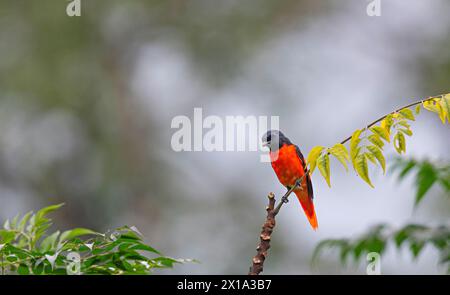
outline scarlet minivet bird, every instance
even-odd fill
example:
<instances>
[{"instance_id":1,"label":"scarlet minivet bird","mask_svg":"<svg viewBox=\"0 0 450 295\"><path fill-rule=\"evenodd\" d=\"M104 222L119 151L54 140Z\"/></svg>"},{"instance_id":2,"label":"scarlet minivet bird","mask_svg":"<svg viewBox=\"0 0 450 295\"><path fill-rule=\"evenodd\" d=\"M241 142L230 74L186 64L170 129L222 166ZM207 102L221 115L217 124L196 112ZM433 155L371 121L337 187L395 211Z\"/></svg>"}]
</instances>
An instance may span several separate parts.
<instances>
[{"instance_id":1,"label":"scarlet minivet bird","mask_svg":"<svg viewBox=\"0 0 450 295\"><path fill-rule=\"evenodd\" d=\"M262 137L263 146L267 146L270 150L270 154L271 164L278 178L282 185L289 189L293 187L298 179L300 179L305 173L306 166L304 158L298 146L294 145L282 132L275 130L270 130ZM295 193L307 217L309 222L314 230L318 229L318 224L314 208L313 199L313 191L311 179L308 173L302 182L302 189L299 188L294 190Z\"/></svg>"}]
</instances>

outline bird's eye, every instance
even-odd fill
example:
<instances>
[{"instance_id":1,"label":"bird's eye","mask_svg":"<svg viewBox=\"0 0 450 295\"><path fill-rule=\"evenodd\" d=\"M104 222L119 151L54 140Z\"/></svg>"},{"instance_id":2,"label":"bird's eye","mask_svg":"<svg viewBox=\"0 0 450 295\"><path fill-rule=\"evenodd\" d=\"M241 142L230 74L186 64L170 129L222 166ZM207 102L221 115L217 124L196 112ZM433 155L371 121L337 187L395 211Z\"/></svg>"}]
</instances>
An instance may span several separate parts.
<instances>
[{"instance_id":1,"label":"bird's eye","mask_svg":"<svg viewBox=\"0 0 450 295\"><path fill-rule=\"evenodd\" d=\"M267 142L270 142L271 140L271 135L269 134L266 139Z\"/></svg>"}]
</instances>

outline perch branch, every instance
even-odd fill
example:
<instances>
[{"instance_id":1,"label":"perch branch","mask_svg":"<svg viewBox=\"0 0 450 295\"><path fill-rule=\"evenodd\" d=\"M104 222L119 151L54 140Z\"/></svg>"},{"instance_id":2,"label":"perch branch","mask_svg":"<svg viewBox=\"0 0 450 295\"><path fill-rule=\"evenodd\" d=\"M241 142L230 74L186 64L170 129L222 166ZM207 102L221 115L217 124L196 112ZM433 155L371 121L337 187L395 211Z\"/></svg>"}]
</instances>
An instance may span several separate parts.
<instances>
[{"instance_id":1,"label":"perch branch","mask_svg":"<svg viewBox=\"0 0 450 295\"><path fill-rule=\"evenodd\" d=\"M263 225L260 236L260 242L256 249L257 253L252 260L252 267L251 265L248 275L256 275L260 274L263 270L264 262L267 256L270 245L271 235L276 224L275 219L276 216L279 212L283 204L287 203L289 195L296 189L298 188L302 189L301 183L302 183L305 176L310 171L306 170L304 175L299 179L296 182L294 186L290 187L288 191L284 195L281 199L277 206L275 207L276 199L275 201L275 196L272 192L268 195L269 203L266 208L267 214L266 220Z\"/></svg>"},{"instance_id":2,"label":"perch branch","mask_svg":"<svg viewBox=\"0 0 450 295\"><path fill-rule=\"evenodd\" d=\"M440 94L440 95L428 97L428 98L412 103L397 109L396 110L385 115L372 122L362 129L360 130L364 131L367 130L371 127L384 119L389 115L395 114L396 113L404 109L420 104L426 101L428 101L434 99L438 97L441 97L446 94ZM349 141L352 137L352 135L351 135L339 143L344 144Z\"/></svg>"}]
</instances>

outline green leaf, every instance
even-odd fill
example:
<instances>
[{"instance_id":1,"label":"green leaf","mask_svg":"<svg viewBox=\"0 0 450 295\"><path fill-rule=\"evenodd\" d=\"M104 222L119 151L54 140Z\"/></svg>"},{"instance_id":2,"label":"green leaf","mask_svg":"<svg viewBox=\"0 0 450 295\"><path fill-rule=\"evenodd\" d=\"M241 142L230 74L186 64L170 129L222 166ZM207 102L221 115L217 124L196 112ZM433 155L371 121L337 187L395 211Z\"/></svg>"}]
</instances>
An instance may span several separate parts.
<instances>
[{"instance_id":1,"label":"green leaf","mask_svg":"<svg viewBox=\"0 0 450 295\"><path fill-rule=\"evenodd\" d=\"M407 121L403 120L401 120L397 122L396 125L400 125L406 128L406 129L410 129L411 126L410 125Z\"/></svg>"},{"instance_id":2,"label":"green leaf","mask_svg":"<svg viewBox=\"0 0 450 295\"><path fill-rule=\"evenodd\" d=\"M144 244L136 244L138 245L131 246L130 249L133 250L140 250L144 251L151 252L161 255L161 253L152 247Z\"/></svg>"},{"instance_id":3,"label":"green leaf","mask_svg":"<svg viewBox=\"0 0 450 295\"><path fill-rule=\"evenodd\" d=\"M33 257L33 256L30 252L25 249L22 249L14 246L10 244L7 244L7 248L6 246L4 247L8 249L3 249L11 254L13 254L16 256L20 259L34 258Z\"/></svg>"},{"instance_id":4,"label":"green leaf","mask_svg":"<svg viewBox=\"0 0 450 295\"><path fill-rule=\"evenodd\" d=\"M404 242L405 241L407 240L409 236L407 231L404 229L400 230L394 235L394 237L395 243L398 249L399 248L400 248Z\"/></svg>"},{"instance_id":5,"label":"green leaf","mask_svg":"<svg viewBox=\"0 0 450 295\"><path fill-rule=\"evenodd\" d=\"M415 107L415 112L417 116L419 114L421 109L421 105L420 104Z\"/></svg>"},{"instance_id":6,"label":"green leaf","mask_svg":"<svg viewBox=\"0 0 450 295\"><path fill-rule=\"evenodd\" d=\"M98 235L98 233L89 229L83 228L75 228L75 229L64 231L61 235L59 241L59 243L61 243L65 241L68 241L80 236L87 235Z\"/></svg>"},{"instance_id":7,"label":"green leaf","mask_svg":"<svg viewBox=\"0 0 450 295\"><path fill-rule=\"evenodd\" d=\"M403 167L399 174L399 179L403 179L412 169L413 168L416 166L416 162L412 160L411 160L407 162L406 163Z\"/></svg>"},{"instance_id":8,"label":"green leaf","mask_svg":"<svg viewBox=\"0 0 450 295\"><path fill-rule=\"evenodd\" d=\"M34 222L38 223L38 220L41 219L50 213L59 209L60 208L65 204L63 203L59 204L46 207L40 210L36 213L36 221Z\"/></svg>"},{"instance_id":9,"label":"green leaf","mask_svg":"<svg viewBox=\"0 0 450 295\"><path fill-rule=\"evenodd\" d=\"M394 119L392 114L388 114L380 123L380 127L385 130L388 136L389 137L392 125L394 124Z\"/></svg>"},{"instance_id":10,"label":"green leaf","mask_svg":"<svg viewBox=\"0 0 450 295\"><path fill-rule=\"evenodd\" d=\"M385 157L384 157L380 148L374 145L370 145L366 147L370 152L377 160L381 166L383 170L383 173L385 173L386 169L386 164Z\"/></svg>"},{"instance_id":11,"label":"green leaf","mask_svg":"<svg viewBox=\"0 0 450 295\"><path fill-rule=\"evenodd\" d=\"M394 138L394 146L396 150L399 154L406 151L406 141L403 133L399 132L397 132Z\"/></svg>"},{"instance_id":12,"label":"green leaf","mask_svg":"<svg viewBox=\"0 0 450 295\"><path fill-rule=\"evenodd\" d=\"M350 158L352 161L353 164L354 162L354 160L358 154L360 149L359 150L358 146L361 140L359 137L362 131L363 130L356 130L353 134L351 138L350 145Z\"/></svg>"},{"instance_id":13,"label":"green leaf","mask_svg":"<svg viewBox=\"0 0 450 295\"><path fill-rule=\"evenodd\" d=\"M398 130L403 133L409 136L412 136L413 134L411 130L410 129L400 128Z\"/></svg>"},{"instance_id":14,"label":"green leaf","mask_svg":"<svg viewBox=\"0 0 450 295\"><path fill-rule=\"evenodd\" d=\"M26 224L28 221L33 212L31 211L30 211L26 213L20 221L18 225L18 230L20 231L24 231Z\"/></svg>"},{"instance_id":15,"label":"green leaf","mask_svg":"<svg viewBox=\"0 0 450 295\"><path fill-rule=\"evenodd\" d=\"M361 256L361 254L365 251L366 245L366 240L364 239L360 239L362 240L357 241L353 249L353 253L355 261L359 261L358 260Z\"/></svg>"},{"instance_id":16,"label":"green leaf","mask_svg":"<svg viewBox=\"0 0 450 295\"><path fill-rule=\"evenodd\" d=\"M373 154L369 153L371 152L367 152L365 153L364 153L368 160L374 164L377 165L377 161Z\"/></svg>"},{"instance_id":17,"label":"green leaf","mask_svg":"<svg viewBox=\"0 0 450 295\"><path fill-rule=\"evenodd\" d=\"M366 248L368 252L376 252L380 254L384 251L386 244L385 246L385 241L375 236L376 237L371 237L370 239L366 240Z\"/></svg>"},{"instance_id":18,"label":"green leaf","mask_svg":"<svg viewBox=\"0 0 450 295\"><path fill-rule=\"evenodd\" d=\"M15 240L16 235L14 231L12 231L4 229L0 229L0 243L2 244L6 244L10 243Z\"/></svg>"},{"instance_id":19,"label":"green leaf","mask_svg":"<svg viewBox=\"0 0 450 295\"><path fill-rule=\"evenodd\" d=\"M319 170L321 174L325 179L329 187L331 187L330 182L330 168L329 157L327 153L323 153L317 160L317 165Z\"/></svg>"},{"instance_id":20,"label":"green leaf","mask_svg":"<svg viewBox=\"0 0 450 295\"><path fill-rule=\"evenodd\" d=\"M405 108L399 111L399 113L405 118L412 121L415 121L415 118L413 113L409 108Z\"/></svg>"},{"instance_id":21,"label":"green leaf","mask_svg":"<svg viewBox=\"0 0 450 295\"><path fill-rule=\"evenodd\" d=\"M355 172L356 170L356 159L359 154L360 156L360 154L362 147L357 147L355 151L354 150L355 155L353 159L352 160L352 164L354 168Z\"/></svg>"},{"instance_id":22,"label":"green leaf","mask_svg":"<svg viewBox=\"0 0 450 295\"><path fill-rule=\"evenodd\" d=\"M429 111L437 113L439 112L436 106L436 101L440 99L438 98L434 98L423 102L422 104L425 109Z\"/></svg>"},{"instance_id":23,"label":"green leaf","mask_svg":"<svg viewBox=\"0 0 450 295\"><path fill-rule=\"evenodd\" d=\"M181 263L181 261L173 258L167 257L159 257L152 260L154 261L163 266L163 267L167 267L172 268L175 263Z\"/></svg>"},{"instance_id":24,"label":"green leaf","mask_svg":"<svg viewBox=\"0 0 450 295\"><path fill-rule=\"evenodd\" d=\"M347 161L348 159L349 161L349 153L345 146L342 144L339 143L328 149L328 152L337 158L345 168L348 172Z\"/></svg>"},{"instance_id":25,"label":"green leaf","mask_svg":"<svg viewBox=\"0 0 450 295\"><path fill-rule=\"evenodd\" d=\"M433 185L436 182L437 178L436 171L435 171L433 166L429 163L425 162L420 168L417 175L416 179L417 191L416 195L415 204L416 206L420 202L428 191Z\"/></svg>"},{"instance_id":26,"label":"green leaf","mask_svg":"<svg viewBox=\"0 0 450 295\"><path fill-rule=\"evenodd\" d=\"M440 101L440 104L444 112L448 122L450 123L450 96L448 93L447 95L442 97Z\"/></svg>"},{"instance_id":27,"label":"green leaf","mask_svg":"<svg viewBox=\"0 0 450 295\"><path fill-rule=\"evenodd\" d=\"M422 104L424 108L430 111L438 114L443 124L445 124L446 120L446 113L440 101L442 99L438 98L435 98L433 99L422 102L424 103Z\"/></svg>"},{"instance_id":28,"label":"green leaf","mask_svg":"<svg viewBox=\"0 0 450 295\"><path fill-rule=\"evenodd\" d=\"M366 154L359 154L358 156L357 154L355 161L355 165L354 167L357 172L361 178L373 188L374 187L370 180L368 172L368 167Z\"/></svg>"},{"instance_id":29,"label":"green leaf","mask_svg":"<svg viewBox=\"0 0 450 295\"><path fill-rule=\"evenodd\" d=\"M56 250L56 246L58 237L60 233L61 232L57 231L43 239L40 245L40 249L42 252L46 252Z\"/></svg>"},{"instance_id":30,"label":"green leaf","mask_svg":"<svg viewBox=\"0 0 450 295\"><path fill-rule=\"evenodd\" d=\"M438 108L438 112L439 118L440 118L442 123L445 124L446 122L446 117L447 115L445 110L442 105L440 101L436 104L437 110Z\"/></svg>"},{"instance_id":31,"label":"green leaf","mask_svg":"<svg viewBox=\"0 0 450 295\"><path fill-rule=\"evenodd\" d=\"M307 157L307 163L309 164L311 175L315 169L317 160L324 148L323 146L317 146L313 148L312 148Z\"/></svg>"},{"instance_id":32,"label":"green leaf","mask_svg":"<svg viewBox=\"0 0 450 295\"><path fill-rule=\"evenodd\" d=\"M386 129L385 129L380 126L374 126L369 129L375 134L376 134L381 138L388 142L390 142L390 138L389 134Z\"/></svg>"},{"instance_id":33,"label":"green leaf","mask_svg":"<svg viewBox=\"0 0 450 295\"><path fill-rule=\"evenodd\" d=\"M27 265L25 264L20 264L18 268L17 269L17 273L20 275L29 275L30 273L30 271Z\"/></svg>"},{"instance_id":34,"label":"green leaf","mask_svg":"<svg viewBox=\"0 0 450 295\"><path fill-rule=\"evenodd\" d=\"M133 231L129 230L130 231L125 232L120 235L120 239L126 239L141 240L142 238L139 234Z\"/></svg>"},{"instance_id":35,"label":"green leaf","mask_svg":"<svg viewBox=\"0 0 450 295\"><path fill-rule=\"evenodd\" d=\"M11 220L10 225L11 229L16 229L17 227L17 225L19 216L18 214Z\"/></svg>"},{"instance_id":36,"label":"green leaf","mask_svg":"<svg viewBox=\"0 0 450 295\"><path fill-rule=\"evenodd\" d=\"M425 244L423 241L415 241L410 244L410 249L413 254L414 257L417 258L423 248Z\"/></svg>"},{"instance_id":37,"label":"green leaf","mask_svg":"<svg viewBox=\"0 0 450 295\"><path fill-rule=\"evenodd\" d=\"M379 148L382 149L384 145L384 143L381 139L377 134L372 134L368 136L368 140L373 144Z\"/></svg>"}]
</instances>

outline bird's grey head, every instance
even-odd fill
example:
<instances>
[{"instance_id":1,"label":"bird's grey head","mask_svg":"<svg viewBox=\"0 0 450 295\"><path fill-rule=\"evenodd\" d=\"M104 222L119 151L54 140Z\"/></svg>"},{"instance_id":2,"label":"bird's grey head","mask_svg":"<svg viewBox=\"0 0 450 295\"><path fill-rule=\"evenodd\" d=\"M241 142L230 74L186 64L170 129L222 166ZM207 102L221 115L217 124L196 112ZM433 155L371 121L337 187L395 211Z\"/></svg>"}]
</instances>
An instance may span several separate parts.
<instances>
[{"instance_id":1,"label":"bird's grey head","mask_svg":"<svg viewBox=\"0 0 450 295\"><path fill-rule=\"evenodd\" d=\"M264 134L262 138L262 142L263 146L267 146L271 151L275 151L277 150L285 144L291 144L290 140L286 137L284 135L281 131L275 130L269 130Z\"/></svg>"}]
</instances>

